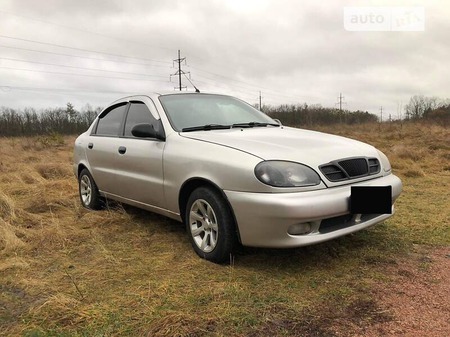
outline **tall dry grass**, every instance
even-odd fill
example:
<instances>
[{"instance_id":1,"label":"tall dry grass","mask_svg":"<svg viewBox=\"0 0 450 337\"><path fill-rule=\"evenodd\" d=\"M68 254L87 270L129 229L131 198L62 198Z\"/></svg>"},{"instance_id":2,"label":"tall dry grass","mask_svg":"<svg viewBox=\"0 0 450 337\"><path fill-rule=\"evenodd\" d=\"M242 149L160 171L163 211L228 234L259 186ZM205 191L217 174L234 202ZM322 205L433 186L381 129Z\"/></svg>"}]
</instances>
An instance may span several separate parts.
<instances>
[{"instance_id":1,"label":"tall dry grass","mask_svg":"<svg viewBox=\"0 0 450 337\"><path fill-rule=\"evenodd\" d=\"M241 249L228 266L218 266L200 259L193 253L182 225L162 217L129 207L112 204L110 209L92 213L79 205L76 180L71 171L73 137L64 138L63 143L29 138L0 138L0 335L149 336L256 336L309 335L319 332L323 335L334 336L329 324L337 318L345 331L344 318L351 314L353 324L362 331L365 325L381 319L378 308L359 307L359 303L372 303L370 296L371 283L384 282L384 265L395 263L395 258L413 244L449 245L450 241L449 227L450 143L449 129L421 124L389 124L329 127L321 130L361 140L375 145L389 156L394 170L404 181L404 193L397 202L397 214L386 223L352 236L315 246L291 250ZM359 318L356 312L367 313Z\"/></svg>"}]
</instances>

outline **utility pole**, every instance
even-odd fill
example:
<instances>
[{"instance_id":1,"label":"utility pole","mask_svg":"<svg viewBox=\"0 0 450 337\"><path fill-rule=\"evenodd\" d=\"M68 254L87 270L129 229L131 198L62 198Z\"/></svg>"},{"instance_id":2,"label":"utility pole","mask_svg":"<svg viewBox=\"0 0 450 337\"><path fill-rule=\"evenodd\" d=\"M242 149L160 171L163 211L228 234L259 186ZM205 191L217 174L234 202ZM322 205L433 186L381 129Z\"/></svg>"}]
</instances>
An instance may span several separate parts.
<instances>
[{"instance_id":1,"label":"utility pole","mask_svg":"<svg viewBox=\"0 0 450 337\"><path fill-rule=\"evenodd\" d=\"M182 74L180 73L182 72L181 67L181 62L186 60L184 59L186 58L181 59L180 54L180 50L178 50L178 60L177 58L178 63L178 67L179 83L179 88L180 92L182 90L181 77Z\"/></svg>"},{"instance_id":2,"label":"utility pole","mask_svg":"<svg viewBox=\"0 0 450 337\"><path fill-rule=\"evenodd\" d=\"M380 109L381 123L383 122L383 108L381 105Z\"/></svg>"},{"instance_id":3,"label":"utility pole","mask_svg":"<svg viewBox=\"0 0 450 337\"><path fill-rule=\"evenodd\" d=\"M344 96L343 97L341 92L338 98L339 101L336 104L336 105L339 104L339 120L341 124L342 122L342 105L347 103L343 102Z\"/></svg>"},{"instance_id":4,"label":"utility pole","mask_svg":"<svg viewBox=\"0 0 450 337\"><path fill-rule=\"evenodd\" d=\"M179 82L179 86L177 87L175 87L175 89L179 89L181 91L187 88L186 86L182 86L182 80L181 82L182 75L190 74L190 72L184 72L181 67L181 63L184 61L186 65L186 59L185 57L181 58L180 54L180 50L178 50L178 58L174 60L173 59L174 65L176 61L178 64L178 69L175 73L170 75L170 79L173 76L178 76Z\"/></svg>"},{"instance_id":5,"label":"utility pole","mask_svg":"<svg viewBox=\"0 0 450 337\"><path fill-rule=\"evenodd\" d=\"M339 111L342 111L342 107L344 96L343 98L342 94L341 92L338 98L339 102L335 104L339 104Z\"/></svg>"},{"instance_id":6,"label":"utility pole","mask_svg":"<svg viewBox=\"0 0 450 337\"><path fill-rule=\"evenodd\" d=\"M262 102L261 91L259 91L259 110L262 111Z\"/></svg>"}]
</instances>

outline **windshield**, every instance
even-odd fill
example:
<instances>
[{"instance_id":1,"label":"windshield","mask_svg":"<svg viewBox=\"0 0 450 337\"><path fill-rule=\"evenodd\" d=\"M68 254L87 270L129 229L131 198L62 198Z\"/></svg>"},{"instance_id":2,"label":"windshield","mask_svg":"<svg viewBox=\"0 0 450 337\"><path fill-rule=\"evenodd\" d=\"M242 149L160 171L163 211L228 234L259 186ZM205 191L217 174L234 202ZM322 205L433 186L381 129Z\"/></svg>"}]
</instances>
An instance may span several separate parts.
<instances>
[{"instance_id":1,"label":"windshield","mask_svg":"<svg viewBox=\"0 0 450 337\"><path fill-rule=\"evenodd\" d=\"M164 108L173 128L177 131L181 131L188 128L197 127L208 125L231 126L234 124L248 123L261 124L277 124L274 120L241 100L228 96L194 93L196 94L175 94L160 96L159 99Z\"/></svg>"}]
</instances>

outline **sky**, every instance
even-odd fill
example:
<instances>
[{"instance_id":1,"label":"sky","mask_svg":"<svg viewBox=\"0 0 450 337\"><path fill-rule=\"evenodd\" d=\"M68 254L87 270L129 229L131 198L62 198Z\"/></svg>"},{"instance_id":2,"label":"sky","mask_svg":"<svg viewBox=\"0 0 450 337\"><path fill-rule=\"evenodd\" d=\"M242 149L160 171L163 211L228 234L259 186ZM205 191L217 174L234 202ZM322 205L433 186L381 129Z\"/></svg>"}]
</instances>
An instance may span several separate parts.
<instances>
[{"instance_id":1,"label":"sky","mask_svg":"<svg viewBox=\"0 0 450 337\"><path fill-rule=\"evenodd\" d=\"M60 107L70 102L79 110L87 104L105 107L111 102L126 95L173 91L178 85L177 69L178 49L184 59L182 63L182 85L193 91L190 81L203 92L221 93L236 96L252 104L261 103L267 105L292 104L319 104L326 107L338 107L341 94L342 109L367 111L380 116L383 111L383 119L401 117L405 105L413 95L435 96L444 99L450 98L450 74L447 64L450 59L450 2L444 0L410 1L392 1L236 0L76 0L0 0L0 106L15 108L32 107L38 109ZM364 23L387 19L393 8L413 8L415 26L402 26L400 30L364 31ZM356 20L356 30L347 30L343 20ZM343 10L347 7L357 7L364 12L355 15ZM423 8L423 17L417 16L417 8ZM383 16L376 16L376 6Z\"/></svg>"}]
</instances>

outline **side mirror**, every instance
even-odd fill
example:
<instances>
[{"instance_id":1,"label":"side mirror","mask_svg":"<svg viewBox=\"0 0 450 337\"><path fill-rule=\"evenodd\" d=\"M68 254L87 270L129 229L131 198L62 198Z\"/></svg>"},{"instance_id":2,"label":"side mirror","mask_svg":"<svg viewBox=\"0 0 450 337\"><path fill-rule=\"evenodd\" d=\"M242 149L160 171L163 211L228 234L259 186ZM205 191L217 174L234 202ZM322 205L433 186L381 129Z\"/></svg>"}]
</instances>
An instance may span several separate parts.
<instances>
[{"instance_id":1,"label":"side mirror","mask_svg":"<svg viewBox=\"0 0 450 337\"><path fill-rule=\"evenodd\" d=\"M151 124L137 124L132 128L131 132L133 136L140 138L154 138L165 141L165 136L155 130L153 125Z\"/></svg>"}]
</instances>

